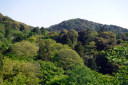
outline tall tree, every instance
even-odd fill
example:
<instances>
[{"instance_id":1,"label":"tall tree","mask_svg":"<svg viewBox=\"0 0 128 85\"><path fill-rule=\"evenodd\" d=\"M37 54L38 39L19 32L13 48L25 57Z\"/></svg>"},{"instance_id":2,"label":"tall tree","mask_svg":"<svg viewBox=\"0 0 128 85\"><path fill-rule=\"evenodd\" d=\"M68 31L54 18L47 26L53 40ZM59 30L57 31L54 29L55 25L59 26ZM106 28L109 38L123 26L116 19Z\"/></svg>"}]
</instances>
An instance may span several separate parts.
<instances>
[{"instance_id":1,"label":"tall tree","mask_svg":"<svg viewBox=\"0 0 128 85\"><path fill-rule=\"evenodd\" d=\"M78 32L76 30L72 29L68 32L68 36L72 43L72 46L71 46L74 50L75 45L77 45L78 37Z\"/></svg>"},{"instance_id":2,"label":"tall tree","mask_svg":"<svg viewBox=\"0 0 128 85\"><path fill-rule=\"evenodd\" d=\"M66 44L67 42L67 36L68 38L67 33L69 32L65 29L62 29L59 35L58 43L59 42L63 44Z\"/></svg>"},{"instance_id":3,"label":"tall tree","mask_svg":"<svg viewBox=\"0 0 128 85\"><path fill-rule=\"evenodd\" d=\"M81 56L79 57L84 57L84 48L81 42L79 41L77 45L75 47L76 52Z\"/></svg>"},{"instance_id":4,"label":"tall tree","mask_svg":"<svg viewBox=\"0 0 128 85\"><path fill-rule=\"evenodd\" d=\"M107 31L105 32L100 32L96 40L97 48L99 50L105 50L113 48L116 44L116 35L112 32Z\"/></svg>"},{"instance_id":5,"label":"tall tree","mask_svg":"<svg viewBox=\"0 0 128 85\"><path fill-rule=\"evenodd\" d=\"M92 31L88 29L87 30L83 29L85 30L81 30L79 33L79 39L78 37L79 41L80 41L84 44L83 45L89 44L91 41L95 41L96 38L98 34L97 32Z\"/></svg>"},{"instance_id":6,"label":"tall tree","mask_svg":"<svg viewBox=\"0 0 128 85\"><path fill-rule=\"evenodd\" d=\"M49 32L43 27L40 28L41 34L45 35Z\"/></svg>"},{"instance_id":7,"label":"tall tree","mask_svg":"<svg viewBox=\"0 0 128 85\"><path fill-rule=\"evenodd\" d=\"M35 34L41 34L41 29L40 31L39 27L36 27L31 31Z\"/></svg>"},{"instance_id":8,"label":"tall tree","mask_svg":"<svg viewBox=\"0 0 128 85\"><path fill-rule=\"evenodd\" d=\"M51 48L51 44L53 44L57 42L51 39L45 39L47 40L42 40L39 46L39 58L46 61L50 61L51 59L51 54L52 56L51 50L52 52Z\"/></svg>"}]
</instances>

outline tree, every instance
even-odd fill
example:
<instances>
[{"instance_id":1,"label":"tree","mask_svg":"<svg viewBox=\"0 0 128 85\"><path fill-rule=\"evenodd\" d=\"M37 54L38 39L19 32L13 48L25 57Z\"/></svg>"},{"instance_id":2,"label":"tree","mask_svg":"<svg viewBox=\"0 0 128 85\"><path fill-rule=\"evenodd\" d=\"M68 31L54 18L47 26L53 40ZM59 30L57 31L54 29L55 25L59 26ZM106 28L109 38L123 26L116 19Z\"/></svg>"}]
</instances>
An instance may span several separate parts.
<instances>
[{"instance_id":1,"label":"tree","mask_svg":"<svg viewBox=\"0 0 128 85\"><path fill-rule=\"evenodd\" d=\"M70 70L68 70L67 74L69 75L67 79L67 84L72 85L93 85L93 82L97 79L95 79L93 74L94 74L90 69L85 66L75 66ZM95 83L96 83L96 82L95 81Z\"/></svg>"},{"instance_id":2,"label":"tree","mask_svg":"<svg viewBox=\"0 0 128 85\"><path fill-rule=\"evenodd\" d=\"M113 48L116 44L116 35L112 32L100 32L97 38L96 39L97 49L100 50L107 50Z\"/></svg>"},{"instance_id":3,"label":"tree","mask_svg":"<svg viewBox=\"0 0 128 85\"><path fill-rule=\"evenodd\" d=\"M4 41L4 36L1 32L0 35L0 41L4 42L2 41Z\"/></svg>"},{"instance_id":4,"label":"tree","mask_svg":"<svg viewBox=\"0 0 128 85\"><path fill-rule=\"evenodd\" d=\"M97 44L93 41L89 42L86 46L85 44L85 50L86 54L85 52L86 55L94 54L94 55L98 54L98 52L96 48L97 48L96 45Z\"/></svg>"},{"instance_id":5,"label":"tree","mask_svg":"<svg viewBox=\"0 0 128 85\"><path fill-rule=\"evenodd\" d=\"M60 38L63 38L65 34L66 36L68 32L66 29L62 29L59 35Z\"/></svg>"},{"instance_id":6,"label":"tree","mask_svg":"<svg viewBox=\"0 0 128 85\"><path fill-rule=\"evenodd\" d=\"M79 35L78 40L82 42L84 44L85 44L85 40L86 40L85 36L87 32L84 28L83 30L82 30L78 33Z\"/></svg>"},{"instance_id":7,"label":"tree","mask_svg":"<svg viewBox=\"0 0 128 85\"><path fill-rule=\"evenodd\" d=\"M127 36L127 31L126 33L122 32L121 32L117 34L117 38L119 39L123 39L121 40L126 41L128 39Z\"/></svg>"},{"instance_id":8,"label":"tree","mask_svg":"<svg viewBox=\"0 0 128 85\"><path fill-rule=\"evenodd\" d=\"M1 40L0 43L0 53L1 53L7 50L8 49L8 45L9 43L6 39L5 37L3 43Z\"/></svg>"},{"instance_id":9,"label":"tree","mask_svg":"<svg viewBox=\"0 0 128 85\"><path fill-rule=\"evenodd\" d=\"M40 42L39 38L40 40L40 36L38 35L34 35L28 38L28 40L32 43L38 42L39 43Z\"/></svg>"},{"instance_id":10,"label":"tree","mask_svg":"<svg viewBox=\"0 0 128 85\"><path fill-rule=\"evenodd\" d=\"M39 79L40 77L41 82L39 83L46 85L44 84L52 85L50 84L54 82L54 84L57 83L56 81L60 80L66 77L64 74L64 70L62 68L55 66L55 64L51 62L48 62L40 60L38 62L40 65L40 69L41 67L40 72L38 75Z\"/></svg>"},{"instance_id":11,"label":"tree","mask_svg":"<svg viewBox=\"0 0 128 85\"><path fill-rule=\"evenodd\" d=\"M39 71L39 66L36 64L28 62L22 62L17 60L13 60L8 58L4 58L3 61L3 68L0 72L0 77L2 81L2 82L0 81L0 84L4 83L2 84L5 85L22 85L20 84L24 85L28 84L26 85L34 85L32 84L37 85L39 84L39 77L38 79L37 74Z\"/></svg>"},{"instance_id":12,"label":"tree","mask_svg":"<svg viewBox=\"0 0 128 85\"><path fill-rule=\"evenodd\" d=\"M48 31L43 27L40 28L41 34L46 35L48 34Z\"/></svg>"},{"instance_id":13,"label":"tree","mask_svg":"<svg viewBox=\"0 0 128 85\"><path fill-rule=\"evenodd\" d=\"M12 40L12 29L10 24L8 24L7 26L6 24L5 33L5 38L9 39L7 40Z\"/></svg>"},{"instance_id":14,"label":"tree","mask_svg":"<svg viewBox=\"0 0 128 85\"><path fill-rule=\"evenodd\" d=\"M117 83L115 84L122 85L127 85L128 83L128 71L127 73L128 69L128 66L121 66L119 70L118 71L115 76L117 78L113 81Z\"/></svg>"},{"instance_id":15,"label":"tree","mask_svg":"<svg viewBox=\"0 0 128 85\"><path fill-rule=\"evenodd\" d=\"M73 29L72 29L69 31L65 30L67 29L62 29L64 30L60 30L62 31L60 32L59 37L57 41L63 44L67 44L74 49L75 47L76 44L77 46L78 36L78 32Z\"/></svg>"},{"instance_id":16,"label":"tree","mask_svg":"<svg viewBox=\"0 0 128 85\"><path fill-rule=\"evenodd\" d=\"M58 43L59 42L63 44L66 44L67 42L67 36L68 38L67 33L69 32L65 29L62 29L59 35Z\"/></svg>"},{"instance_id":17,"label":"tree","mask_svg":"<svg viewBox=\"0 0 128 85\"><path fill-rule=\"evenodd\" d=\"M76 51L69 49L61 49L58 53L56 57L56 61L58 65L59 66L64 68L65 69L69 69L73 67L75 65L82 65L80 66L84 65L83 59L76 53Z\"/></svg>"},{"instance_id":18,"label":"tree","mask_svg":"<svg viewBox=\"0 0 128 85\"><path fill-rule=\"evenodd\" d=\"M82 57L83 59L84 55L84 48L81 42L79 41L77 45L75 47L76 52L81 56L79 57Z\"/></svg>"},{"instance_id":19,"label":"tree","mask_svg":"<svg viewBox=\"0 0 128 85\"><path fill-rule=\"evenodd\" d=\"M62 43L55 43L57 42L51 39L44 39L46 40L42 40L39 46L39 59L47 61L53 61L51 60L55 57L53 56L56 56L57 52L63 48L69 48L69 46L65 45L60 44Z\"/></svg>"},{"instance_id":20,"label":"tree","mask_svg":"<svg viewBox=\"0 0 128 85\"><path fill-rule=\"evenodd\" d=\"M34 44L27 41L20 41L22 42L18 42L12 45L10 48L11 53L17 56L18 57L23 58L21 59L25 58L23 59L30 58L35 58L33 56L37 55L38 49L39 49L38 46L37 46Z\"/></svg>"},{"instance_id":21,"label":"tree","mask_svg":"<svg viewBox=\"0 0 128 85\"><path fill-rule=\"evenodd\" d=\"M97 71L97 67L96 63L95 58L89 58L88 61L87 65L90 69L91 67L91 70L93 70Z\"/></svg>"},{"instance_id":22,"label":"tree","mask_svg":"<svg viewBox=\"0 0 128 85\"><path fill-rule=\"evenodd\" d=\"M32 31L35 35L36 34L40 35L41 33L41 29L40 31L39 27L34 27L36 28L32 29Z\"/></svg>"},{"instance_id":23,"label":"tree","mask_svg":"<svg viewBox=\"0 0 128 85\"><path fill-rule=\"evenodd\" d=\"M0 34L1 32L4 36L5 34L5 25L1 23L0 24Z\"/></svg>"},{"instance_id":24,"label":"tree","mask_svg":"<svg viewBox=\"0 0 128 85\"><path fill-rule=\"evenodd\" d=\"M57 42L51 39L45 39L47 40L42 40L39 46L39 59L41 59L47 61L51 60L51 54L52 56L51 52L51 48L50 45L55 43Z\"/></svg>"},{"instance_id":25,"label":"tree","mask_svg":"<svg viewBox=\"0 0 128 85\"><path fill-rule=\"evenodd\" d=\"M23 33L17 33L13 39L13 42L21 42L19 41L26 40L27 39L27 35L26 35Z\"/></svg>"},{"instance_id":26,"label":"tree","mask_svg":"<svg viewBox=\"0 0 128 85\"><path fill-rule=\"evenodd\" d=\"M103 52L104 53L100 52L100 54L96 56L96 62L99 72L105 74L112 74L112 73L117 71L118 69L118 65L112 62L109 62L108 58L107 58L105 53ZM111 57L110 55L109 57Z\"/></svg>"},{"instance_id":27,"label":"tree","mask_svg":"<svg viewBox=\"0 0 128 85\"><path fill-rule=\"evenodd\" d=\"M72 29L68 32L68 36L72 43L72 45L70 45L74 50L75 45L77 45L78 37L78 32L73 29ZM68 44L68 43L67 42L67 44Z\"/></svg>"},{"instance_id":28,"label":"tree","mask_svg":"<svg viewBox=\"0 0 128 85\"><path fill-rule=\"evenodd\" d=\"M83 43L83 45L87 45L88 44L92 41L96 41L95 40L98 35L98 33L90 30L89 29L87 30L83 29L85 30L81 30L79 33L79 38L77 39Z\"/></svg>"},{"instance_id":29,"label":"tree","mask_svg":"<svg viewBox=\"0 0 128 85\"><path fill-rule=\"evenodd\" d=\"M88 55L90 54L84 56L84 64L88 66L90 68L92 69L90 70L94 70L97 71L97 65L95 55L92 54Z\"/></svg>"}]
</instances>

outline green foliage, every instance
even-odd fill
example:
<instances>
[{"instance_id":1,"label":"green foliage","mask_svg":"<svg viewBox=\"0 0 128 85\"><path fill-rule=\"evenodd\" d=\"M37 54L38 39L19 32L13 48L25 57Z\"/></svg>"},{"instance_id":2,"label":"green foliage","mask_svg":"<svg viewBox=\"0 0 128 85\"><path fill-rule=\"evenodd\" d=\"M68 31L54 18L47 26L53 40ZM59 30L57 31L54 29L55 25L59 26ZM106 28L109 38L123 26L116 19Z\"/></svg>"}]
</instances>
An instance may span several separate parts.
<instances>
[{"instance_id":1,"label":"green foliage","mask_svg":"<svg viewBox=\"0 0 128 85\"><path fill-rule=\"evenodd\" d=\"M30 85L35 84L33 85L38 85L39 81L39 80L36 73L38 72L38 66L35 64L28 62L21 62L16 60L12 60L8 58L4 58L6 59L3 59L3 68L1 72L0 70L0 75L1 79L0 80L1 80L0 84L7 85L11 85L9 84L14 85L19 85L23 84L21 85L25 84Z\"/></svg>"},{"instance_id":2,"label":"green foliage","mask_svg":"<svg viewBox=\"0 0 128 85\"><path fill-rule=\"evenodd\" d=\"M41 33L40 29L38 28L40 27L36 27L32 29L33 35L37 34L40 35Z\"/></svg>"},{"instance_id":3,"label":"green foliage","mask_svg":"<svg viewBox=\"0 0 128 85\"><path fill-rule=\"evenodd\" d=\"M8 41L10 41L17 36L13 36L16 34L12 31L16 30L14 31L22 31L23 32L25 30L31 30L29 29L33 28L23 23L18 22L6 16L1 16L0 19L0 33L2 33L3 34L5 38L7 38Z\"/></svg>"},{"instance_id":4,"label":"green foliage","mask_svg":"<svg viewBox=\"0 0 128 85\"><path fill-rule=\"evenodd\" d=\"M46 35L48 34L48 31L43 27L40 28L41 34Z\"/></svg>"},{"instance_id":5,"label":"green foliage","mask_svg":"<svg viewBox=\"0 0 128 85\"><path fill-rule=\"evenodd\" d=\"M37 46L34 44L27 41L21 41L23 42L18 42L12 45L10 48L11 53L15 55L15 57L19 58L17 57L24 59L31 58L35 58L33 56L37 55L38 49L39 49L38 46Z\"/></svg>"},{"instance_id":6,"label":"green foliage","mask_svg":"<svg viewBox=\"0 0 128 85\"><path fill-rule=\"evenodd\" d=\"M86 46L85 44L85 51L87 55L92 54L97 55L98 53L97 48L96 50L97 47L95 42L93 41L89 42Z\"/></svg>"},{"instance_id":7,"label":"green foliage","mask_svg":"<svg viewBox=\"0 0 128 85\"><path fill-rule=\"evenodd\" d=\"M124 41L122 39L118 39L117 42L117 44L120 44Z\"/></svg>"},{"instance_id":8,"label":"green foliage","mask_svg":"<svg viewBox=\"0 0 128 85\"><path fill-rule=\"evenodd\" d=\"M124 66L120 67L120 68L116 74L115 75L116 80L115 81L117 85L127 85L128 83L128 66Z\"/></svg>"},{"instance_id":9,"label":"green foliage","mask_svg":"<svg viewBox=\"0 0 128 85\"><path fill-rule=\"evenodd\" d=\"M123 39L121 40L126 41L128 38L127 37L127 33L121 32L117 34L117 39Z\"/></svg>"},{"instance_id":10,"label":"green foliage","mask_svg":"<svg viewBox=\"0 0 128 85\"><path fill-rule=\"evenodd\" d=\"M0 41L0 52L2 52L6 51L11 44L9 41L8 42L6 38L5 37L3 41Z\"/></svg>"},{"instance_id":11,"label":"green foliage","mask_svg":"<svg viewBox=\"0 0 128 85\"><path fill-rule=\"evenodd\" d=\"M58 80L59 81L67 77L64 75L64 72L62 68L57 67L51 62L41 61L41 60L37 62L40 64L40 69L41 67L40 73L38 75L41 80L41 82L40 83L44 85L45 84L51 85L52 84L56 84Z\"/></svg>"},{"instance_id":12,"label":"green foliage","mask_svg":"<svg viewBox=\"0 0 128 85\"><path fill-rule=\"evenodd\" d=\"M114 33L110 32L100 32L96 40L96 43L98 48L96 49L101 50L106 50L114 48L114 47L116 44L116 35Z\"/></svg>"},{"instance_id":13,"label":"green foliage","mask_svg":"<svg viewBox=\"0 0 128 85\"><path fill-rule=\"evenodd\" d=\"M128 63L126 59L127 59L128 52L127 51L128 49L124 48L126 47L116 47L112 50L106 51L102 51L102 54L106 56L105 57L110 61L108 62L113 62L119 64L127 64Z\"/></svg>"},{"instance_id":14,"label":"green foliage","mask_svg":"<svg viewBox=\"0 0 128 85\"><path fill-rule=\"evenodd\" d=\"M10 25L6 25L5 34L5 39L6 37L8 41L11 40L12 40L12 29Z\"/></svg>"},{"instance_id":15,"label":"green foliage","mask_svg":"<svg viewBox=\"0 0 128 85\"><path fill-rule=\"evenodd\" d=\"M32 43L36 43L39 44L40 43L40 39L44 37L42 34L42 36L36 35L32 35L34 36L30 36L27 40Z\"/></svg>"},{"instance_id":16,"label":"green foliage","mask_svg":"<svg viewBox=\"0 0 128 85\"><path fill-rule=\"evenodd\" d=\"M96 72L93 72L94 79L93 77L94 81L93 79L93 85L118 85L116 81L115 83L115 80L116 78L112 76L108 75L103 75Z\"/></svg>"},{"instance_id":17,"label":"green foliage","mask_svg":"<svg viewBox=\"0 0 128 85\"><path fill-rule=\"evenodd\" d=\"M90 70L94 70L97 71L98 70L97 67L96 60L94 55L85 55L84 57L84 61L85 65L86 65L90 68L92 69Z\"/></svg>"},{"instance_id":18,"label":"green foliage","mask_svg":"<svg viewBox=\"0 0 128 85\"><path fill-rule=\"evenodd\" d=\"M91 85L91 81L93 81L92 78L93 80L93 75L91 70L85 66L75 66L75 67L68 71L67 73L69 76L67 79L68 84L71 85Z\"/></svg>"},{"instance_id":19,"label":"green foliage","mask_svg":"<svg viewBox=\"0 0 128 85\"><path fill-rule=\"evenodd\" d=\"M58 53L56 57L55 58L58 66L63 67L65 69L69 69L73 67L75 65L82 65L80 66L84 65L83 59L76 53L76 51L69 49L61 49Z\"/></svg>"},{"instance_id":20,"label":"green foliage","mask_svg":"<svg viewBox=\"0 0 128 85\"><path fill-rule=\"evenodd\" d=\"M67 79L67 84L65 85L114 85L117 83L114 84L114 80L115 78L111 76L107 75L103 75L96 72L92 71L88 68L85 66L75 66L75 67L68 71L67 73L69 76Z\"/></svg>"},{"instance_id":21,"label":"green foliage","mask_svg":"<svg viewBox=\"0 0 128 85\"><path fill-rule=\"evenodd\" d=\"M26 40L28 37L28 31L26 34L25 31L23 32L17 30L13 30L13 35L12 40L13 38L13 43L16 42L21 42L22 40Z\"/></svg>"},{"instance_id":22,"label":"green foliage","mask_svg":"<svg viewBox=\"0 0 128 85\"><path fill-rule=\"evenodd\" d=\"M4 41L4 36L1 32L0 35L0 41Z\"/></svg>"},{"instance_id":23,"label":"green foliage","mask_svg":"<svg viewBox=\"0 0 128 85\"><path fill-rule=\"evenodd\" d=\"M115 71L116 73L119 67L119 65L112 62L108 62L110 61L104 56L106 55L100 54L96 56L96 63L98 68L98 72L105 74L111 74L112 75Z\"/></svg>"},{"instance_id":24,"label":"green foliage","mask_svg":"<svg viewBox=\"0 0 128 85\"><path fill-rule=\"evenodd\" d=\"M76 53L77 52L80 56L81 57L83 58L84 56L84 47L83 47L81 42L77 42L79 43L75 46Z\"/></svg>"},{"instance_id":25,"label":"green foliage","mask_svg":"<svg viewBox=\"0 0 128 85\"><path fill-rule=\"evenodd\" d=\"M39 48L39 57L40 59L48 61L51 60L51 52L50 45L55 43L57 42L51 39L47 39L42 41L41 42Z\"/></svg>"},{"instance_id":26,"label":"green foliage","mask_svg":"<svg viewBox=\"0 0 128 85\"><path fill-rule=\"evenodd\" d=\"M98 35L98 33L90 30L88 29L89 30L84 30L84 29L80 31L79 34L79 39L78 37L79 41L80 41L84 44L82 45L85 45L91 42L91 41L95 41L95 40Z\"/></svg>"},{"instance_id":27,"label":"green foliage","mask_svg":"<svg viewBox=\"0 0 128 85\"><path fill-rule=\"evenodd\" d=\"M73 29L71 29L68 33L67 35L70 41L66 43L68 44L68 45L74 49L74 48L77 43L78 36L78 32Z\"/></svg>"},{"instance_id":28,"label":"green foliage","mask_svg":"<svg viewBox=\"0 0 128 85\"><path fill-rule=\"evenodd\" d=\"M1 32L4 36L5 34L5 26L4 25L0 23L0 34Z\"/></svg>"},{"instance_id":29,"label":"green foliage","mask_svg":"<svg viewBox=\"0 0 128 85\"><path fill-rule=\"evenodd\" d=\"M72 48L74 49L77 44L78 38L78 32L73 29L72 29L69 31L68 31L64 29L63 29L59 35L58 40L57 41L63 44L67 44Z\"/></svg>"},{"instance_id":30,"label":"green foliage","mask_svg":"<svg viewBox=\"0 0 128 85\"><path fill-rule=\"evenodd\" d=\"M110 25L105 25L101 24L86 20L77 18L78 19L72 19L65 21L62 22L56 25L51 26L47 29L50 31L62 31L60 30L65 29L69 31L69 30L73 29L77 31L81 31L83 29L89 29L90 27L91 30L100 31L98 30L102 27L105 27L103 28L107 31L112 31L117 33L122 32L128 32L128 30L126 28L118 27L120 26Z\"/></svg>"},{"instance_id":31,"label":"green foliage","mask_svg":"<svg viewBox=\"0 0 128 85\"><path fill-rule=\"evenodd\" d=\"M3 57L0 52L0 70L1 72L3 66L3 62L2 59Z\"/></svg>"},{"instance_id":32,"label":"green foliage","mask_svg":"<svg viewBox=\"0 0 128 85\"><path fill-rule=\"evenodd\" d=\"M60 49L65 48L69 48L69 46L60 44L61 43L55 43L57 42L51 39L44 39L46 40L42 40L39 47L39 59L41 59L47 61L52 61L53 58L57 53Z\"/></svg>"},{"instance_id":33,"label":"green foliage","mask_svg":"<svg viewBox=\"0 0 128 85\"><path fill-rule=\"evenodd\" d=\"M80 19L74 19L63 22L57 25L52 26L48 29L36 27L32 27L27 25L23 23L18 22L6 16L3 16L0 12L0 85L127 85L128 83L128 65L127 67L128 61L128 44L126 40L128 39L128 30L117 26L111 25L104 25ZM116 42L116 34L118 40ZM115 47L116 43L118 45ZM46 31L48 30L53 32ZM77 50L75 51L71 49ZM102 75L107 74L109 75Z\"/></svg>"},{"instance_id":34,"label":"green foliage","mask_svg":"<svg viewBox=\"0 0 128 85\"><path fill-rule=\"evenodd\" d=\"M64 30L60 30L62 31L60 32L58 41L63 44L66 44L67 42L67 36L68 38L67 34L69 32L65 29L62 29Z\"/></svg>"}]
</instances>

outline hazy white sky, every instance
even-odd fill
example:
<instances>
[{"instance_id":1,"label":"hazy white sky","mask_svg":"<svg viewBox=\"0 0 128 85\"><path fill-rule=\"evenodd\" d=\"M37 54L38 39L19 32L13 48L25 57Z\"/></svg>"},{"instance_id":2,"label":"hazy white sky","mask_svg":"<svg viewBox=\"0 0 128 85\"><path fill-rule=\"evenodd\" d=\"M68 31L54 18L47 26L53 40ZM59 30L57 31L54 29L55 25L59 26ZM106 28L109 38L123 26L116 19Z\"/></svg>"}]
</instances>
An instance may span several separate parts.
<instances>
[{"instance_id":1,"label":"hazy white sky","mask_svg":"<svg viewBox=\"0 0 128 85\"><path fill-rule=\"evenodd\" d=\"M0 0L0 12L4 15L8 16L17 21L23 22L29 25L34 26L36 26L43 27L41 26L48 27L52 25L60 23L62 21L71 19L76 18L80 18L85 19L96 22L104 24L111 24L123 27L128 28L128 0Z\"/></svg>"}]
</instances>

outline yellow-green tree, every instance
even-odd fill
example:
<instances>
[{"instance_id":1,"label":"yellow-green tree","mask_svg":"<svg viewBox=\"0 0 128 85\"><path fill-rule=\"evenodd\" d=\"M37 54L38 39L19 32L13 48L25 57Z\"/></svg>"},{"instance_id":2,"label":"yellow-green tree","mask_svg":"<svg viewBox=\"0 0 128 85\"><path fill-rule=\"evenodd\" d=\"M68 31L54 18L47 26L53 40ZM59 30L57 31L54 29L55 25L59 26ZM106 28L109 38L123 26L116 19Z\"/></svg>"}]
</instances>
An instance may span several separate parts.
<instances>
[{"instance_id":1,"label":"yellow-green tree","mask_svg":"<svg viewBox=\"0 0 128 85\"><path fill-rule=\"evenodd\" d=\"M56 43L56 41L51 39L44 39L46 40L42 40L39 46L39 59L41 59L47 61L51 61L52 58L57 54L60 49L65 48L69 48L69 46L67 45L63 45L60 43Z\"/></svg>"},{"instance_id":2,"label":"yellow-green tree","mask_svg":"<svg viewBox=\"0 0 128 85\"><path fill-rule=\"evenodd\" d=\"M23 62L17 60L13 60L8 58L4 58L3 61L3 68L0 72L0 85L38 85L39 81L39 78L37 76L38 70L39 72L39 68L38 64L36 64L29 62L25 62L21 61Z\"/></svg>"},{"instance_id":3,"label":"yellow-green tree","mask_svg":"<svg viewBox=\"0 0 128 85\"><path fill-rule=\"evenodd\" d=\"M33 43L31 43L27 41L21 41L23 42L18 42L12 45L10 49L12 54L14 54L18 57L24 57L22 58L28 57L33 58L33 56L35 56L37 54L39 47L37 46Z\"/></svg>"},{"instance_id":4,"label":"yellow-green tree","mask_svg":"<svg viewBox=\"0 0 128 85\"><path fill-rule=\"evenodd\" d=\"M76 30L72 29L68 32L67 36L68 34L68 38L69 40L67 42L68 45L74 49L75 45L77 45L78 37L78 32ZM70 43L71 40L71 45Z\"/></svg>"},{"instance_id":5,"label":"yellow-green tree","mask_svg":"<svg viewBox=\"0 0 128 85\"><path fill-rule=\"evenodd\" d=\"M62 49L58 52L57 56L58 55L56 58L56 59L58 66L60 66L64 68L65 69L69 69L73 67L75 65L84 65L83 59L77 54L77 52L71 49Z\"/></svg>"}]
</instances>

